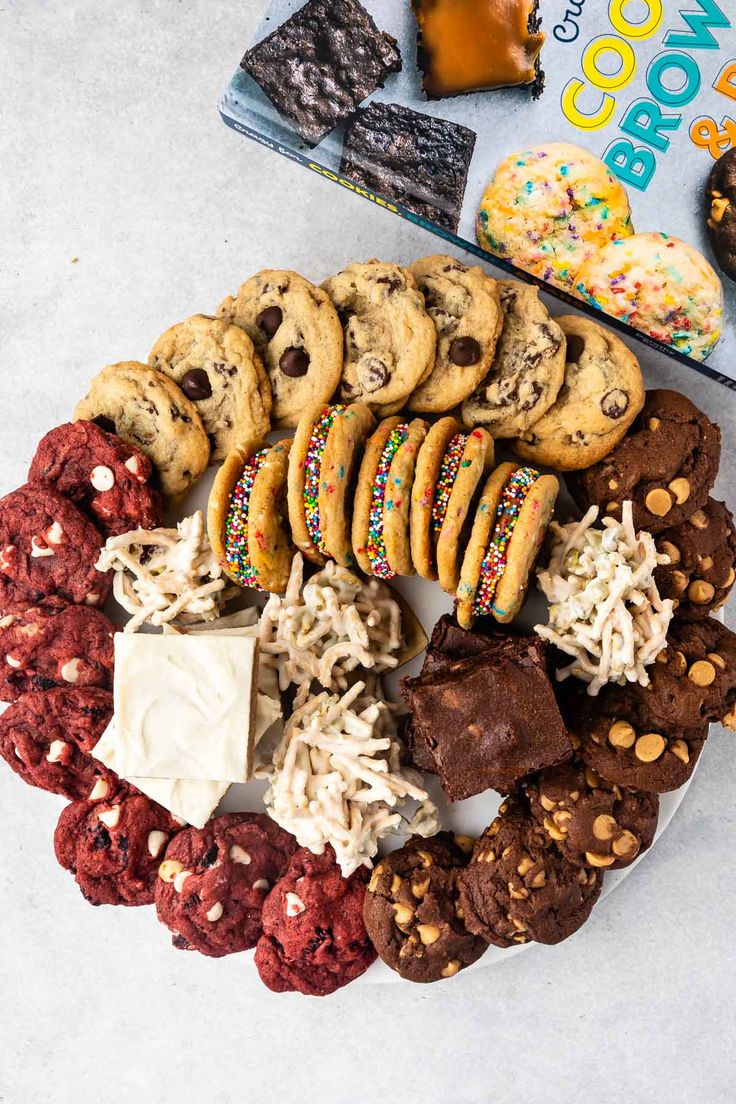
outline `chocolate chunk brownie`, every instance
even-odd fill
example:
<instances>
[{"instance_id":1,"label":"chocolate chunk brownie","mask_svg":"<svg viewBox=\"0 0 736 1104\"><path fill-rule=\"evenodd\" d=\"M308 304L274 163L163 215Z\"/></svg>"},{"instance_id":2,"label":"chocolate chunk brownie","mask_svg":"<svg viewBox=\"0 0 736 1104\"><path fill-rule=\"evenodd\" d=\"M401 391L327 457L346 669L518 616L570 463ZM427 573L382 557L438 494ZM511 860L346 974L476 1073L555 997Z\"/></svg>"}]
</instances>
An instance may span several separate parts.
<instances>
[{"instance_id":1,"label":"chocolate chunk brownie","mask_svg":"<svg viewBox=\"0 0 736 1104\"><path fill-rule=\"evenodd\" d=\"M67 806L62 813L55 832L54 845L58 863L73 874L85 899L94 905L106 904L136 906L152 904L157 873L166 847L181 826L168 811L122 783L101 802L77 801Z\"/></svg>"},{"instance_id":2,"label":"chocolate chunk brownie","mask_svg":"<svg viewBox=\"0 0 736 1104\"><path fill-rule=\"evenodd\" d=\"M90 687L27 692L0 716L0 754L14 771L29 784L73 800L88 799L100 780L107 784L116 777L91 755L91 751L109 723L113 712L112 694L107 690Z\"/></svg>"},{"instance_id":3,"label":"chocolate chunk brownie","mask_svg":"<svg viewBox=\"0 0 736 1104\"><path fill-rule=\"evenodd\" d=\"M441 833L430 839L412 838L405 846L384 858L373 871L365 899L364 914L368 933L382 960L403 978L414 982L427 983L450 977L477 960L487 948L487 942L466 930L459 901L457 876L467 859L449 833Z\"/></svg>"},{"instance_id":4,"label":"chocolate chunk brownie","mask_svg":"<svg viewBox=\"0 0 736 1104\"><path fill-rule=\"evenodd\" d=\"M472 130L459 124L420 113L400 104L373 102L359 112L346 129L339 172L362 186L400 204L413 213L453 233L457 232L476 136Z\"/></svg>"},{"instance_id":5,"label":"chocolate chunk brownie","mask_svg":"<svg viewBox=\"0 0 736 1104\"><path fill-rule=\"evenodd\" d=\"M189 828L178 833L167 847L155 888L155 899L158 917L173 933L172 944L179 949L196 950L209 957L219 957L255 946L261 934L261 914L266 895L281 876L297 846L294 839L265 814L235 813L212 818L203 829Z\"/></svg>"},{"instance_id":6,"label":"chocolate chunk brownie","mask_svg":"<svg viewBox=\"0 0 736 1104\"><path fill-rule=\"evenodd\" d=\"M706 188L707 224L711 244L720 268L731 279L736 280L736 148L730 148L720 156L711 169Z\"/></svg>"},{"instance_id":7,"label":"chocolate chunk brownie","mask_svg":"<svg viewBox=\"0 0 736 1104\"><path fill-rule=\"evenodd\" d=\"M723 502L709 498L704 506L679 525L663 531L656 538L657 549L670 557L670 563L657 568L655 578L660 594L674 601L676 618L684 620L698 620L721 608L728 598L736 578L736 530L731 513Z\"/></svg>"},{"instance_id":8,"label":"chocolate chunk brownie","mask_svg":"<svg viewBox=\"0 0 736 1104\"><path fill-rule=\"evenodd\" d=\"M603 872L574 865L555 846L518 800L510 798L499 808L499 815L476 842L470 864L459 875L460 900L466 926L493 945L503 947L534 941L545 944L555 944L572 935L587 919L601 891Z\"/></svg>"},{"instance_id":9,"label":"chocolate chunk brownie","mask_svg":"<svg viewBox=\"0 0 736 1104\"><path fill-rule=\"evenodd\" d=\"M298 991L306 995L325 996L348 984L362 974L377 957L368 937L363 919L363 904L368 873L365 867L360 867L346 879L341 874L332 849L329 845L321 855L315 855L305 848L296 851L283 875L266 898L262 916L263 933L256 947L255 960L262 982L274 992Z\"/></svg>"},{"instance_id":10,"label":"chocolate chunk brownie","mask_svg":"<svg viewBox=\"0 0 736 1104\"><path fill-rule=\"evenodd\" d=\"M625 438L602 460L585 470L567 477L568 486L577 504L585 511L594 503L605 513L620 520L622 503L629 498L633 503L634 527L655 533L680 524L705 506L718 471L720 456L720 429L684 395L670 390L648 390L643 408Z\"/></svg>"},{"instance_id":11,"label":"chocolate chunk brownie","mask_svg":"<svg viewBox=\"0 0 736 1104\"><path fill-rule=\"evenodd\" d=\"M0 615L43 602L57 596L62 602L94 606L103 605L111 589L111 576L95 569L103 539L99 531L73 504L48 485L39 483L29 483L0 499Z\"/></svg>"},{"instance_id":12,"label":"chocolate chunk brownie","mask_svg":"<svg viewBox=\"0 0 736 1104\"><path fill-rule=\"evenodd\" d=\"M351 116L364 99L383 85L389 75L401 69L401 56L395 40L389 35L378 30L374 21L358 0L310 0L284 23L245 53L240 65L257 83L279 112L297 131L308 146L315 146L342 121Z\"/></svg>"},{"instance_id":13,"label":"chocolate chunk brownie","mask_svg":"<svg viewBox=\"0 0 736 1104\"><path fill-rule=\"evenodd\" d=\"M117 535L136 528L153 529L162 523L162 504L160 494L151 485L153 470L151 462L138 448L91 422L80 421L59 426L49 432L40 442L29 470L28 481L48 483L61 494L70 499L92 520L105 536Z\"/></svg>"},{"instance_id":14,"label":"chocolate chunk brownie","mask_svg":"<svg viewBox=\"0 0 736 1104\"><path fill-rule=\"evenodd\" d=\"M60 686L112 688L114 659L113 638L116 628L101 611L83 606L74 606L58 609L53 606L39 606L14 614L9 614L0 620L0 700L14 701L29 690L45 690Z\"/></svg>"},{"instance_id":15,"label":"chocolate chunk brownie","mask_svg":"<svg viewBox=\"0 0 736 1104\"><path fill-rule=\"evenodd\" d=\"M543 772L529 781L526 791L531 813L566 858L576 865L610 869L624 868L650 847L656 830L659 810L659 799L655 793L639 793L608 782L594 770L576 761Z\"/></svg>"}]
</instances>

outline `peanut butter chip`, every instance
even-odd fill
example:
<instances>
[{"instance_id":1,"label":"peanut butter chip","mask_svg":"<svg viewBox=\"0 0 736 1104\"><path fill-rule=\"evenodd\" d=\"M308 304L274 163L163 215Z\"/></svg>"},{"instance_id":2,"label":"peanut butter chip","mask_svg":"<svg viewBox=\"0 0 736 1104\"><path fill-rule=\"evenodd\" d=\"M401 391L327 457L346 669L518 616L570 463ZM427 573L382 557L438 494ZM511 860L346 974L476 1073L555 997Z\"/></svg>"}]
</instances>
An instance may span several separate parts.
<instances>
[{"instance_id":1,"label":"peanut butter chip","mask_svg":"<svg viewBox=\"0 0 736 1104\"><path fill-rule=\"evenodd\" d=\"M617 479L613 478L608 481L608 488L613 491L618 490L619 483Z\"/></svg>"},{"instance_id":2,"label":"peanut butter chip","mask_svg":"<svg viewBox=\"0 0 736 1104\"><path fill-rule=\"evenodd\" d=\"M564 840L567 834L567 831L558 827L553 820L549 818L545 818L543 823L545 829L552 839L558 842Z\"/></svg>"},{"instance_id":3,"label":"peanut butter chip","mask_svg":"<svg viewBox=\"0 0 736 1104\"><path fill-rule=\"evenodd\" d=\"M452 960L441 970L441 976L444 978L455 976L459 972L461 964L459 960Z\"/></svg>"},{"instance_id":4,"label":"peanut butter chip","mask_svg":"<svg viewBox=\"0 0 736 1104\"><path fill-rule=\"evenodd\" d=\"M634 743L636 738L634 729L628 722L622 721L616 721L609 731L608 737L609 741L614 747L623 748L630 748Z\"/></svg>"},{"instance_id":5,"label":"peanut butter chip","mask_svg":"<svg viewBox=\"0 0 736 1104\"><path fill-rule=\"evenodd\" d=\"M675 570L672 574L672 583L678 593L682 593L686 588L688 584L687 576L681 571Z\"/></svg>"},{"instance_id":6,"label":"peanut butter chip","mask_svg":"<svg viewBox=\"0 0 736 1104\"><path fill-rule=\"evenodd\" d=\"M726 211L731 203L727 197L718 197L712 199L710 216L713 222L717 224L721 222Z\"/></svg>"},{"instance_id":7,"label":"peanut butter chip","mask_svg":"<svg viewBox=\"0 0 736 1104\"><path fill-rule=\"evenodd\" d=\"M685 478L676 478L668 484L669 489L674 496L677 504L682 504L688 500L691 488L689 481Z\"/></svg>"},{"instance_id":8,"label":"peanut butter chip","mask_svg":"<svg viewBox=\"0 0 736 1104\"><path fill-rule=\"evenodd\" d=\"M648 493L645 500L645 504L648 511L658 517L665 517L670 511L673 504L672 497L668 491L663 488L655 488Z\"/></svg>"},{"instance_id":9,"label":"peanut butter chip","mask_svg":"<svg viewBox=\"0 0 736 1104\"><path fill-rule=\"evenodd\" d=\"M679 563L681 559L681 554L679 549L672 542L666 541L662 541L660 548L661 552L668 556L672 565L675 565Z\"/></svg>"},{"instance_id":10,"label":"peanut butter chip","mask_svg":"<svg viewBox=\"0 0 736 1104\"><path fill-rule=\"evenodd\" d=\"M716 670L713 664L706 660L699 660L692 665L688 673L688 678L697 685L701 687L706 687L712 684L716 677Z\"/></svg>"},{"instance_id":11,"label":"peanut butter chip","mask_svg":"<svg viewBox=\"0 0 736 1104\"><path fill-rule=\"evenodd\" d=\"M714 598L715 592L714 586L709 582L702 580L695 580L689 586L687 592L687 596L689 600L696 604L705 604L709 602Z\"/></svg>"},{"instance_id":12,"label":"peanut butter chip","mask_svg":"<svg viewBox=\"0 0 736 1104\"><path fill-rule=\"evenodd\" d=\"M680 739L678 739L671 742L668 750L678 759L685 764L689 763L690 756L688 747L685 741Z\"/></svg>"},{"instance_id":13,"label":"peanut butter chip","mask_svg":"<svg viewBox=\"0 0 736 1104\"><path fill-rule=\"evenodd\" d=\"M603 868L612 865L615 860L614 856L610 855L604 855L593 852L587 851L585 853L585 860L590 866Z\"/></svg>"},{"instance_id":14,"label":"peanut butter chip","mask_svg":"<svg viewBox=\"0 0 736 1104\"><path fill-rule=\"evenodd\" d=\"M615 501L611 501L607 503L606 510L607 514L611 514L615 512L619 508L619 504Z\"/></svg>"},{"instance_id":15,"label":"peanut butter chip","mask_svg":"<svg viewBox=\"0 0 736 1104\"><path fill-rule=\"evenodd\" d=\"M698 558L699 566L701 571L708 571L712 569L713 565L713 558L710 556L707 556Z\"/></svg>"},{"instance_id":16,"label":"peanut butter chip","mask_svg":"<svg viewBox=\"0 0 736 1104\"><path fill-rule=\"evenodd\" d=\"M593 824L593 833L596 838L600 840L608 840L612 839L618 830L618 825L616 821L612 816L605 814L601 814L596 817Z\"/></svg>"},{"instance_id":17,"label":"peanut butter chip","mask_svg":"<svg viewBox=\"0 0 736 1104\"><path fill-rule=\"evenodd\" d=\"M736 705L722 718L722 722L725 727L731 731L736 731Z\"/></svg>"},{"instance_id":18,"label":"peanut butter chip","mask_svg":"<svg viewBox=\"0 0 736 1104\"><path fill-rule=\"evenodd\" d=\"M650 418L648 425L651 431L656 431L661 423L659 418L654 417Z\"/></svg>"},{"instance_id":19,"label":"peanut butter chip","mask_svg":"<svg viewBox=\"0 0 736 1104\"><path fill-rule=\"evenodd\" d=\"M699 510L693 513L689 519L690 523L696 528L700 530L707 528L709 524L708 519L702 510Z\"/></svg>"},{"instance_id":20,"label":"peanut butter chip","mask_svg":"<svg viewBox=\"0 0 736 1104\"><path fill-rule=\"evenodd\" d=\"M620 858L629 858L634 856L637 852L639 848L639 842L636 836L628 830L624 830L618 838L613 841L612 848L614 854Z\"/></svg>"},{"instance_id":21,"label":"peanut butter chip","mask_svg":"<svg viewBox=\"0 0 736 1104\"><path fill-rule=\"evenodd\" d=\"M736 570L732 567L731 567L723 584L721 585L725 588L729 588L732 587L736 578Z\"/></svg>"},{"instance_id":22,"label":"peanut butter chip","mask_svg":"<svg viewBox=\"0 0 736 1104\"><path fill-rule=\"evenodd\" d=\"M540 803L545 811L550 812L554 809L556 803L545 795L541 793L540 798Z\"/></svg>"},{"instance_id":23,"label":"peanut butter chip","mask_svg":"<svg viewBox=\"0 0 736 1104\"><path fill-rule=\"evenodd\" d=\"M395 921L397 925L403 927L410 924L414 916L414 911L407 906L396 902L393 906L395 917Z\"/></svg>"},{"instance_id":24,"label":"peanut butter chip","mask_svg":"<svg viewBox=\"0 0 736 1104\"><path fill-rule=\"evenodd\" d=\"M648 763L657 760L662 754L665 749L666 743L665 739L659 734L655 733L648 733L639 737L635 746L635 756L642 762Z\"/></svg>"},{"instance_id":25,"label":"peanut butter chip","mask_svg":"<svg viewBox=\"0 0 736 1104\"><path fill-rule=\"evenodd\" d=\"M707 658L712 663L721 670L725 669L726 665L724 658L717 653L708 653Z\"/></svg>"},{"instance_id":26,"label":"peanut butter chip","mask_svg":"<svg viewBox=\"0 0 736 1104\"><path fill-rule=\"evenodd\" d=\"M417 925L417 930L423 945L428 946L434 944L440 937L440 929L434 925L424 924Z\"/></svg>"}]
</instances>

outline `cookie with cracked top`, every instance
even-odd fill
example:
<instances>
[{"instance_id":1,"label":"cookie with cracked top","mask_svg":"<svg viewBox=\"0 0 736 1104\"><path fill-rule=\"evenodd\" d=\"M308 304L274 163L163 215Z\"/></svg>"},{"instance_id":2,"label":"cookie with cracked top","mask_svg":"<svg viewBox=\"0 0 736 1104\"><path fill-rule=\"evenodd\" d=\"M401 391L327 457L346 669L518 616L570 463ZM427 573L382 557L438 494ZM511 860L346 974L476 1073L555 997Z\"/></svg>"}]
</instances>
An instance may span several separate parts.
<instances>
[{"instance_id":1,"label":"cookie with cracked top","mask_svg":"<svg viewBox=\"0 0 736 1104\"><path fill-rule=\"evenodd\" d=\"M567 859L531 816L520 799L511 797L505 800L499 808L499 814L476 842L470 863L459 875L460 900L466 926L491 944L503 948L532 941L555 945L575 933L587 919L602 889L603 873L599 870L577 866Z\"/></svg>"},{"instance_id":2,"label":"cookie with cracked top","mask_svg":"<svg viewBox=\"0 0 736 1104\"><path fill-rule=\"evenodd\" d=\"M558 396L565 376L565 336L556 320L550 317L536 287L512 280L498 281L498 288L503 317L501 331L491 365L473 393L462 404L462 420L468 426L484 426L493 438L511 438L522 434L548 411Z\"/></svg>"},{"instance_id":3,"label":"cookie with cracked top","mask_svg":"<svg viewBox=\"0 0 736 1104\"><path fill-rule=\"evenodd\" d=\"M292 428L296 426L305 408L312 404L329 402L340 380L343 356L343 337L340 321L327 294L297 273L286 270L262 270L241 285L235 295L226 297L217 309L217 316L241 327L251 339L266 368L272 392L272 420L275 428Z\"/></svg>"},{"instance_id":4,"label":"cookie with cracked top","mask_svg":"<svg viewBox=\"0 0 736 1104\"><path fill-rule=\"evenodd\" d=\"M512 448L521 458L566 471L587 468L608 454L624 436L644 404L644 385L639 363L631 350L609 330L591 320L577 316L562 316L555 319L566 337L566 360L564 380L556 399L543 416L513 442Z\"/></svg>"},{"instance_id":5,"label":"cookie with cracked top","mask_svg":"<svg viewBox=\"0 0 736 1104\"><path fill-rule=\"evenodd\" d=\"M124 533L136 528L153 529L161 524L163 508L159 491L152 486L154 476L152 463L140 449L90 421L78 421L57 426L44 436L38 446L28 474L29 481L46 483L71 500L88 516L106 537Z\"/></svg>"},{"instance_id":6,"label":"cookie with cracked top","mask_svg":"<svg viewBox=\"0 0 736 1104\"><path fill-rule=\"evenodd\" d=\"M676 618L684 620L699 620L720 609L728 599L736 579L736 530L731 513L723 502L708 498L703 508L698 510L682 523L658 534L656 538L657 551L669 556L671 563L658 566L655 572L655 580L661 595L674 601Z\"/></svg>"},{"instance_id":7,"label":"cookie with cracked top","mask_svg":"<svg viewBox=\"0 0 736 1104\"><path fill-rule=\"evenodd\" d=\"M659 798L655 793L640 793L607 781L594 770L578 761L572 761L544 771L526 783L525 792L532 815L566 858L576 865L608 869L620 869L626 867L651 846L656 831L659 809Z\"/></svg>"},{"instance_id":8,"label":"cookie with cracked top","mask_svg":"<svg viewBox=\"0 0 736 1104\"><path fill-rule=\"evenodd\" d=\"M425 310L425 301L410 270L391 263L372 260L366 263L353 263L322 284L339 314L344 330L344 360L338 395L339 402L363 402L375 412L388 415L404 404L419 385L427 380L435 364L436 334L434 323Z\"/></svg>"},{"instance_id":9,"label":"cookie with cracked top","mask_svg":"<svg viewBox=\"0 0 736 1104\"><path fill-rule=\"evenodd\" d=\"M212 818L203 829L187 828L175 835L166 849L155 886L155 900L158 918L173 932L172 945L181 950L194 950L211 957L219 957L255 946L262 932L261 915L266 896L282 875L297 846L296 841L265 814L238 812Z\"/></svg>"},{"instance_id":10,"label":"cookie with cracked top","mask_svg":"<svg viewBox=\"0 0 736 1104\"><path fill-rule=\"evenodd\" d=\"M392 852L377 865L372 873L365 899L364 916L368 933L382 960L404 979L421 983L428 983L455 976L460 970L478 960L488 947L485 941L465 928L458 892L458 875L468 858L448 831L430 838L412 837L404 847Z\"/></svg>"},{"instance_id":11,"label":"cookie with cracked top","mask_svg":"<svg viewBox=\"0 0 736 1104\"><path fill-rule=\"evenodd\" d=\"M128 361L107 366L93 379L87 396L78 403L74 413L74 421L92 421L137 447L151 460L157 472L164 495L175 500L182 497L197 481L207 468L210 457L210 443L196 407L169 377L140 362Z\"/></svg>"},{"instance_id":12,"label":"cookie with cracked top","mask_svg":"<svg viewBox=\"0 0 736 1104\"><path fill-rule=\"evenodd\" d=\"M711 169L706 188L707 224L710 241L720 268L731 280L736 280L736 148L732 147L720 156Z\"/></svg>"}]
</instances>

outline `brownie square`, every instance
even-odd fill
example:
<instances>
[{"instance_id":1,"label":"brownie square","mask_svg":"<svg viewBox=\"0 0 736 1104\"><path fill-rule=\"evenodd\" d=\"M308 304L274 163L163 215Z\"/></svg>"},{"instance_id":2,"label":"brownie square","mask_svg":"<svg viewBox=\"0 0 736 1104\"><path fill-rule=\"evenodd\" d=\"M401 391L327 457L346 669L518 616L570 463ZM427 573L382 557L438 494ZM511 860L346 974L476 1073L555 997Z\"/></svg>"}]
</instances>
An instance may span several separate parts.
<instances>
[{"instance_id":1,"label":"brownie square","mask_svg":"<svg viewBox=\"0 0 736 1104\"><path fill-rule=\"evenodd\" d=\"M418 678L405 680L403 689L410 711L414 747L422 735L450 801L462 800L491 787L504 794L512 791L527 774L563 762L571 756L571 745L547 674L546 647L541 638L508 636L482 638L484 647L475 654L455 659L433 657ZM451 647L463 646L453 629Z\"/></svg>"},{"instance_id":2,"label":"brownie square","mask_svg":"<svg viewBox=\"0 0 736 1104\"><path fill-rule=\"evenodd\" d=\"M477 135L465 126L417 112L400 104L373 102L358 112L347 128L343 148L340 172L362 186L402 205L410 211L451 232L457 231L471 161Z\"/></svg>"},{"instance_id":3,"label":"brownie square","mask_svg":"<svg viewBox=\"0 0 736 1104\"><path fill-rule=\"evenodd\" d=\"M378 30L373 18L357 0L310 0L284 23L244 54L240 65L255 80L283 117L290 122L309 146L315 146L342 121L353 115L361 101L383 85L388 75L401 69L401 56L394 37Z\"/></svg>"}]
</instances>

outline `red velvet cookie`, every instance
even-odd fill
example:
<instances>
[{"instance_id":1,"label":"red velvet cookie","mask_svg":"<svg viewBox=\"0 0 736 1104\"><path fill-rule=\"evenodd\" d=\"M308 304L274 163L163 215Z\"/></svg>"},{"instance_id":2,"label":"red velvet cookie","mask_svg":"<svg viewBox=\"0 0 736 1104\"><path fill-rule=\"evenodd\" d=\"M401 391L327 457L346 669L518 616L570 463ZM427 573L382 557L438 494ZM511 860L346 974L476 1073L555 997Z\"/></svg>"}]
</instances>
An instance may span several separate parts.
<instances>
[{"instance_id":1,"label":"red velvet cookie","mask_svg":"<svg viewBox=\"0 0 736 1104\"><path fill-rule=\"evenodd\" d=\"M197 951L214 958L254 947L262 933L261 916L265 897L282 875L298 844L266 814L230 813L213 819L202 829L189 828L178 833L171 842L159 869L155 890L155 901L159 919L171 929L175 948Z\"/></svg>"},{"instance_id":2,"label":"red velvet cookie","mask_svg":"<svg viewBox=\"0 0 736 1104\"><path fill-rule=\"evenodd\" d=\"M75 606L57 609L52 606L38 606L0 619L0 700L14 701L29 690L45 690L60 686L112 688L114 659L113 636L117 627L100 611L89 607Z\"/></svg>"},{"instance_id":3,"label":"red velvet cookie","mask_svg":"<svg viewBox=\"0 0 736 1104\"><path fill-rule=\"evenodd\" d=\"M0 716L0 754L14 771L29 784L74 800L87 799L100 779L117 781L116 776L89 754L111 720L113 709L112 694L106 690L89 687L82 689L54 689L26 693Z\"/></svg>"},{"instance_id":4,"label":"red velvet cookie","mask_svg":"<svg viewBox=\"0 0 736 1104\"><path fill-rule=\"evenodd\" d=\"M71 604L102 606L109 594L112 581L110 574L98 572L95 567L103 541L100 532L75 506L51 487L38 483L28 483L0 499L0 614L38 604L53 596Z\"/></svg>"},{"instance_id":5,"label":"red velvet cookie","mask_svg":"<svg viewBox=\"0 0 736 1104\"><path fill-rule=\"evenodd\" d=\"M265 900L262 917L263 933L256 947L255 962L263 982L274 992L297 991L307 995L324 996L353 981L366 970L377 956L369 940L363 920L363 907L368 871L361 867L345 880L336 863L333 850L329 847L318 857L304 847L294 854L285 873Z\"/></svg>"},{"instance_id":6,"label":"red velvet cookie","mask_svg":"<svg viewBox=\"0 0 736 1104\"><path fill-rule=\"evenodd\" d=\"M151 462L140 450L93 422L79 421L61 425L50 431L40 442L29 471L29 481L48 483L64 496L73 500L83 512L91 518L105 536L117 535L137 528L151 529L161 524L162 506L160 495L150 484L153 469Z\"/></svg>"},{"instance_id":7,"label":"red velvet cookie","mask_svg":"<svg viewBox=\"0 0 736 1104\"><path fill-rule=\"evenodd\" d=\"M157 873L166 847L181 826L165 809L123 784L100 802L78 801L67 806L61 814L54 837L55 852L60 865L73 874L84 897L92 904L117 904L134 906L152 904Z\"/></svg>"}]
</instances>

